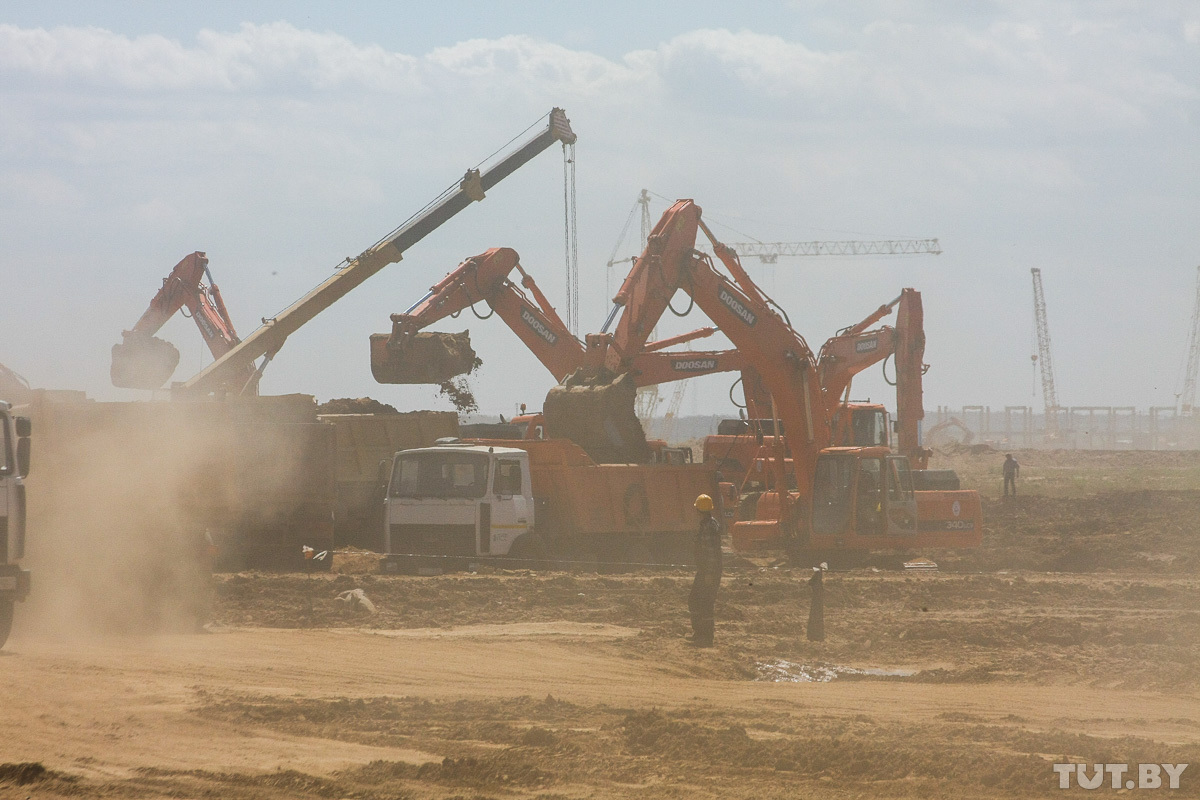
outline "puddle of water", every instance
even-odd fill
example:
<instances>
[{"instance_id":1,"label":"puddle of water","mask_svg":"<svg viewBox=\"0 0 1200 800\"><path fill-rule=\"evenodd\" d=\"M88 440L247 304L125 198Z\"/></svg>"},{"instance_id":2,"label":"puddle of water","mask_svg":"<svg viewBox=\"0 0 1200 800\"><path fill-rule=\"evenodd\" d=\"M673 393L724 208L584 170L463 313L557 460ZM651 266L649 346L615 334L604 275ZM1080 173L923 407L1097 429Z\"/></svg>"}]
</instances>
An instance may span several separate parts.
<instances>
[{"instance_id":1,"label":"puddle of water","mask_svg":"<svg viewBox=\"0 0 1200 800\"><path fill-rule=\"evenodd\" d=\"M808 665L783 660L763 661L755 664L758 677L754 680L764 682L829 682L839 677L910 677L916 674L916 670L869 668L859 668L826 664Z\"/></svg>"}]
</instances>

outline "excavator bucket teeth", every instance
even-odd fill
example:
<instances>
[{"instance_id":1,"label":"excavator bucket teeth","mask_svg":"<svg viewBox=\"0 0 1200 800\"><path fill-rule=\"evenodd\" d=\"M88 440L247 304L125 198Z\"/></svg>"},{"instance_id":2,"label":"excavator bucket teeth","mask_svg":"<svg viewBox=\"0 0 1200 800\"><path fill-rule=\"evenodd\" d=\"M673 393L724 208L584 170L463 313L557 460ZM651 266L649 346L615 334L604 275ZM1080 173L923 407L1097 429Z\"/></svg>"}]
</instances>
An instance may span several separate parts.
<instances>
[{"instance_id":1,"label":"excavator bucket teeth","mask_svg":"<svg viewBox=\"0 0 1200 800\"><path fill-rule=\"evenodd\" d=\"M570 439L581 446L596 463L643 463L649 461L650 452L643 430L635 412L636 386L628 373L616 377L605 369L597 376L586 377L578 370L549 392L543 407L546 429L551 436Z\"/></svg>"},{"instance_id":2,"label":"excavator bucket teeth","mask_svg":"<svg viewBox=\"0 0 1200 800\"><path fill-rule=\"evenodd\" d=\"M374 380L384 384L439 384L474 370L480 363L471 345L468 331L457 333L422 332L402 337L398 342L388 342L392 338L387 334L371 334L371 367Z\"/></svg>"},{"instance_id":3,"label":"excavator bucket teeth","mask_svg":"<svg viewBox=\"0 0 1200 800\"><path fill-rule=\"evenodd\" d=\"M113 345L110 372L112 385L121 388L144 389L151 390L161 388L173 374L180 360L180 353L170 342L151 336L126 336L124 342Z\"/></svg>"}]
</instances>

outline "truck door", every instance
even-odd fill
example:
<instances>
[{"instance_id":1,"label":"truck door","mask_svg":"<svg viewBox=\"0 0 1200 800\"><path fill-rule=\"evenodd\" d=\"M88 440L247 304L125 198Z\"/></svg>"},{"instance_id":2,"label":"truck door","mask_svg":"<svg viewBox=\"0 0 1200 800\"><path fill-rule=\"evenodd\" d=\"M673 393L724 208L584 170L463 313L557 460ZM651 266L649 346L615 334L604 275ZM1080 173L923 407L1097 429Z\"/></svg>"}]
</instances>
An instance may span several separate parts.
<instances>
[{"instance_id":1,"label":"truck door","mask_svg":"<svg viewBox=\"0 0 1200 800\"><path fill-rule=\"evenodd\" d=\"M485 554L506 555L513 541L532 527L532 508L526 496L529 488L527 484L527 456L523 454L495 457L489 502L491 506L489 540L485 543L482 527L480 533L480 552Z\"/></svg>"},{"instance_id":2,"label":"truck door","mask_svg":"<svg viewBox=\"0 0 1200 800\"><path fill-rule=\"evenodd\" d=\"M818 458L814 480L812 510L812 531L818 535L833 535L845 533L851 522L855 459L851 456L824 454Z\"/></svg>"},{"instance_id":3,"label":"truck door","mask_svg":"<svg viewBox=\"0 0 1200 800\"><path fill-rule=\"evenodd\" d=\"M886 457L884 466L886 489L886 533L890 535L914 535L917 531L917 506L913 486L912 475L908 458L901 456Z\"/></svg>"},{"instance_id":4,"label":"truck door","mask_svg":"<svg viewBox=\"0 0 1200 800\"><path fill-rule=\"evenodd\" d=\"M886 528L884 510L883 473L883 458L861 458L858 463L857 477L855 493L855 531L858 536L873 536L883 534Z\"/></svg>"}]
</instances>

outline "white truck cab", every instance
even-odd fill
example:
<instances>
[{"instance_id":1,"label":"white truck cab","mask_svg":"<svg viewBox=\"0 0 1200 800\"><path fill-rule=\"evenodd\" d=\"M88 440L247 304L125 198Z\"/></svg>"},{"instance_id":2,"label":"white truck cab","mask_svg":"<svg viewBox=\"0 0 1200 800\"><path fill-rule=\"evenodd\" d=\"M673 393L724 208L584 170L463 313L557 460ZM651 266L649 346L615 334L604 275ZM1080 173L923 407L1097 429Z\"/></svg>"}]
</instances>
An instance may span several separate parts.
<instances>
[{"instance_id":1,"label":"white truck cab","mask_svg":"<svg viewBox=\"0 0 1200 800\"><path fill-rule=\"evenodd\" d=\"M385 500L385 548L387 554L529 557L528 545L534 541L534 500L531 487L529 454L517 448L462 444L456 439L440 440L435 446L401 451L394 455Z\"/></svg>"},{"instance_id":2,"label":"white truck cab","mask_svg":"<svg viewBox=\"0 0 1200 800\"><path fill-rule=\"evenodd\" d=\"M18 562L24 556L26 523L26 500L23 480L29 471L31 423L27 417L14 416L10 405L0 400L0 647L4 644L11 630L15 603L26 599L30 589L30 573L20 568Z\"/></svg>"}]
</instances>

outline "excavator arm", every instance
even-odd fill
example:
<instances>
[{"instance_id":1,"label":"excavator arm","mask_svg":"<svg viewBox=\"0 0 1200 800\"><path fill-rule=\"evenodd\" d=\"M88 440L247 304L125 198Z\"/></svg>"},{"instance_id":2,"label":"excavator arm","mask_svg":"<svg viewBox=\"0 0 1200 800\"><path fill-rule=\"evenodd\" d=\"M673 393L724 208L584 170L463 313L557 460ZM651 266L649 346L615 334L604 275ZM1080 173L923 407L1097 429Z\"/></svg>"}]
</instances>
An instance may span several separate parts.
<instances>
[{"instance_id":1,"label":"excavator arm","mask_svg":"<svg viewBox=\"0 0 1200 800\"><path fill-rule=\"evenodd\" d=\"M424 328L482 302L488 304L559 381L583 363L584 347L570 332L531 276L520 266L518 253L510 248L494 248L467 259L431 289L427 295L405 312L392 315L392 333L371 335L371 362L373 375L379 383L438 383L473 370L476 361L468 334L420 333ZM515 269L528 296L508 277Z\"/></svg>"},{"instance_id":2,"label":"excavator arm","mask_svg":"<svg viewBox=\"0 0 1200 800\"><path fill-rule=\"evenodd\" d=\"M483 302L497 314L560 383L585 364L585 347L571 333L532 276L523 269L515 249L497 247L465 260L407 311L392 315L392 333L371 336L371 360L373 376L379 383L437 383L472 370L475 358L467 332L454 334L422 332L427 327ZM711 373L742 370L745 360L737 350L665 352L665 348L711 335L717 330L710 327L648 344L630 359L632 378L636 386L655 385ZM520 287L509 278L515 270L520 276Z\"/></svg>"},{"instance_id":3,"label":"excavator arm","mask_svg":"<svg viewBox=\"0 0 1200 800\"><path fill-rule=\"evenodd\" d=\"M208 260L204 252L197 251L187 256L176 265L133 328L122 332L123 341L112 348L111 381L120 388L159 389L171 376L179 361L179 352L172 344L154 336L175 313L186 307L215 359L220 359L240 342L219 291L208 268ZM253 386L255 372L252 366L242 373L241 387ZM202 283L207 276L209 284Z\"/></svg>"},{"instance_id":4,"label":"excavator arm","mask_svg":"<svg viewBox=\"0 0 1200 800\"><path fill-rule=\"evenodd\" d=\"M701 221L701 209L690 200L679 200L665 213L653 231L643 255L638 258L614 300L614 307L602 333L588 337L588 354L593 366L592 374L577 376L552 390L545 403L546 426L557 435L565 435L589 449L586 440L598 449L607 434L613 446L630 440L613 423L617 405L632 388L632 376L649 371L636 363L647 348L647 337L677 291L684 291L732 342L738 356L728 355L723 363L730 369L741 369L751 415L778 419L789 435L777 438L778 457L771 459L777 486L786 486L785 465L790 455L798 481L809 481L819 451L830 443L830 429L813 354L803 339L769 303L736 263L736 254L719 244ZM695 250L695 236L701 229L711 238L718 255L734 261L733 280L718 272L709 258ZM606 332L620 312L621 316L612 334Z\"/></svg>"}]
</instances>

